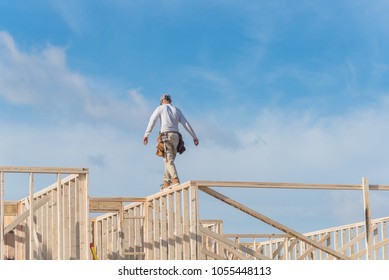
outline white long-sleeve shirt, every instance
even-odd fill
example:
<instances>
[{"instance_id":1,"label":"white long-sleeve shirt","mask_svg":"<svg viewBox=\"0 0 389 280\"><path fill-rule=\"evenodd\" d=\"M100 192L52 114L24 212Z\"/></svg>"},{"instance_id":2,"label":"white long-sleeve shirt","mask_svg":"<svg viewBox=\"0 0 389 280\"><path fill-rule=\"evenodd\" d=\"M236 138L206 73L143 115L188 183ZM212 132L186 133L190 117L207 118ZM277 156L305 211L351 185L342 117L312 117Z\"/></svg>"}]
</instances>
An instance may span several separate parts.
<instances>
[{"instance_id":1,"label":"white long-sleeve shirt","mask_svg":"<svg viewBox=\"0 0 389 280\"><path fill-rule=\"evenodd\" d=\"M158 106L152 114L149 121L144 137L148 137L151 133L158 119L160 120L161 127L159 132L178 132L179 130L178 126L179 122L194 139L198 139L194 131L189 123L186 119L181 110L174 106L170 104L164 104L159 106Z\"/></svg>"}]
</instances>

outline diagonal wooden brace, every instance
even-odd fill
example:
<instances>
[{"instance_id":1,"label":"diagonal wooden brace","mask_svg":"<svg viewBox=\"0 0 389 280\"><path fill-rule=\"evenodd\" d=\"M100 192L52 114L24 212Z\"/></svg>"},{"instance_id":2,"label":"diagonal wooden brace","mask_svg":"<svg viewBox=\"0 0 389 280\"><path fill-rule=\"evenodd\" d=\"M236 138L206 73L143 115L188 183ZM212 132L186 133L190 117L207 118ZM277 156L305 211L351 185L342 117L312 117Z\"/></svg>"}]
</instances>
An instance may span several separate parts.
<instances>
[{"instance_id":1,"label":"diagonal wooden brace","mask_svg":"<svg viewBox=\"0 0 389 280\"><path fill-rule=\"evenodd\" d=\"M282 231L295 238L303 241L318 249L323 251L339 259L344 260L349 260L350 258L343 254L321 244L316 241L311 239L296 231L266 216L261 214L242 204L228 197L205 186L199 186L199 189L208 194L232 206L241 211L274 227Z\"/></svg>"}]
</instances>

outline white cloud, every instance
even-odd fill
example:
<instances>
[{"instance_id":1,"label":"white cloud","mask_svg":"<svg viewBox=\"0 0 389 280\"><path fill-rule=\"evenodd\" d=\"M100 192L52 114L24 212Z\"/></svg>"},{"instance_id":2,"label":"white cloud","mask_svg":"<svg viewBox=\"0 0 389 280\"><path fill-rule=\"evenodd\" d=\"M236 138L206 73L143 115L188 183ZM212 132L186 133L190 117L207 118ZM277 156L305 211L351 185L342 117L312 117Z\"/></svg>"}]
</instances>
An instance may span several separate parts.
<instances>
[{"instance_id":1,"label":"white cloud","mask_svg":"<svg viewBox=\"0 0 389 280\"><path fill-rule=\"evenodd\" d=\"M76 98L84 100L89 90L85 80L82 76L69 70L66 64L66 59L64 50L58 47L48 46L40 50L29 53L19 50L13 39L7 32L0 31L0 45L1 49L0 56L0 80L1 90L0 95L9 102L16 104L24 104L36 106L53 106L57 108L72 102Z\"/></svg>"},{"instance_id":2,"label":"white cloud","mask_svg":"<svg viewBox=\"0 0 389 280\"><path fill-rule=\"evenodd\" d=\"M65 49L48 45L42 49L30 52L26 52L19 49L10 34L0 30L0 94L6 101L16 105L25 105L33 107L39 110L44 110L53 115L61 114L68 117L73 116L74 119L82 119L89 118L103 122L114 123L126 127L133 126L138 127L140 120L144 118L149 110L145 99L137 89L130 89L123 98L117 93L103 87L98 81L94 81L93 88L89 82L88 78L68 68Z\"/></svg>"},{"instance_id":3,"label":"white cloud","mask_svg":"<svg viewBox=\"0 0 389 280\"><path fill-rule=\"evenodd\" d=\"M56 0L52 1L48 1L51 6L59 15L69 27L73 32L80 33L86 29L88 21L88 17L90 13L88 13L84 3L80 1L74 1L70 0L66 1L61 1Z\"/></svg>"}]
</instances>

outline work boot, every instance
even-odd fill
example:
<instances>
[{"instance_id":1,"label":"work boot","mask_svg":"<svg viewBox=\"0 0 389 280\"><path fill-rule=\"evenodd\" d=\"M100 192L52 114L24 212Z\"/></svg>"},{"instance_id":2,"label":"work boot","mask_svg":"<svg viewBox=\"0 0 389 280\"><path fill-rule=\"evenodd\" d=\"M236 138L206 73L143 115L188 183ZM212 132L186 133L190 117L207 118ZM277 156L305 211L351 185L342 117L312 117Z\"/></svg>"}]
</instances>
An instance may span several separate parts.
<instances>
[{"instance_id":1,"label":"work boot","mask_svg":"<svg viewBox=\"0 0 389 280\"><path fill-rule=\"evenodd\" d=\"M173 178L171 183L170 187L176 186L180 184L180 182L178 178Z\"/></svg>"},{"instance_id":2,"label":"work boot","mask_svg":"<svg viewBox=\"0 0 389 280\"><path fill-rule=\"evenodd\" d=\"M162 185L161 186L160 190L166 189L167 188L171 185L171 181L169 180L164 180Z\"/></svg>"}]
</instances>

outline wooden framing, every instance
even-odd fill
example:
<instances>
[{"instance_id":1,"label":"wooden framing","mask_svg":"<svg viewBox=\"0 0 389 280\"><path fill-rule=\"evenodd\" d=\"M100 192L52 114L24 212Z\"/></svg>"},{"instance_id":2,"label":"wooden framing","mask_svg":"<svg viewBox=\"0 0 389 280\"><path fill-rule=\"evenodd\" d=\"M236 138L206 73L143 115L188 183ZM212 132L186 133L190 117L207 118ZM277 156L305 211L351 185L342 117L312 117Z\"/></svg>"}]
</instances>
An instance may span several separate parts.
<instances>
[{"instance_id":1,"label":"wooden framing","mask_svg":"<svg viewBox=\"0 0 389 280\"><path fill-rule=\"evenodd\" d=\"M335 251L330 248L323 246L319 243L313 240L306 237L300 233L281 224L269 218L227 197L207 187L200 187L201 190L210 195L252 216L286 233L290 236L304 241L308 244L321 250L339 259L348 259L348 257Z\"/></svg>"},{"instance_id":2,"label":"wooden framing","mask_svg":"<svg viewBox=\"0 0 389 280\"><path fill-rule=\"evenodd\" d=\"M87 169L69 168L0 167L2 181L1 188L4 192L7 182L4 178L7 173L26 173L29 177L29 182L27 188L29 192L28 196L18 201L4 201L2 196L1 206L8 211L2 213L0 243L2 247L6 244L6 250L2 251L0 258L23 260L50 259L89 259L89 219L88 178ZM35 174L57 174L57 182L46 188L37 192L35 190ZM68 175L62 179L62 174Z\"/></svg>"},{"instance_id":3,"label":"wooden framing","mask_svg":"<svg viewBox=\"0 0 389 280\"><path fill-rule=\"evenodd\" d=\"M389 190L389 186L379 185L337 185L239 182L190 181L175 188L141 199L122 208L124 220L122 234L117 235L124 247L122 258L127 259L261 259L355 259L366 258L366 246L360 244L365 238L364 226L371 224L373 234L372 245L375 260L379 254L387 258L388 248L387 224L384 220L375 225L375 221L361 223L332 231L325 230L312 234L302 234L255 211L211 189L216 187L221 188L275 188L298 189L355 190L368 192L372 190ZM198 190L214 197L284 232L284 234L224 234L222 225L223 221L213 220L201 221L199 215L200 204L198 194ZM108 214L98 218L100 224L117 213ZM140 216L135 215L134 208L141 209ZM140 246L135 246L134 239L141 240ZM254 242L242 242L248 238L252 238ZM104 245L100 243L101 251L104 251ZM104 232L99 234L104 237ZM96 227L100 229L105 227Z\"/></svg>"},{"instance_id":4,"label":"wooden framing","mask_svg":"<svg viewBox=\"0 0 389 280\"><path fill-rule=\"evenodd\" d=\"M371 220L370 207L370 203L369 186L367 178L363 178L362 181L363 190L364 206L365 226L366 237L366 241L367 259L371 260L373 256L372 239Z\"/></svg>"},{"instance_id":5,"label":"wooden framing","mask_svg":"<svg viewBox=\"0 0 389 280\"><path fill-rule=\"evenodd\" d=\"M187 183L170 190L167 190L145 198L136 198L137 202L124 206L121 212L123 217L116 219L125 221L121 223L122 232L114 236L115 242L119 244L123 244L127 247L122 249L123 254L119 257L125 259L177 259L192 260L199 259L201 239L201 235L199 231L197 190ZM95 235L91 238L98 249L100 259L109 259L109 255L104 253L107 242L103 237L112 229L102 226L113 217L120 216L120 211L114 213L108 213L96 218L93 222L92 226L94 229Z\"/></svg>"},{"instance_id":6,"label":"wooden framing","mask_svg":"<svg viewBox=\"0 0 389 280\"><path fill-rule=\"evenodd\" d=\"M367 178L363 178L361 185L299 184L293 183L202 181L189 181L178 186L144 197L89 197L88 172L87 168L19 167L0 167L0 259L36 260L41 259L92 259L88 244L92 243L100 260L199 260L206 259L235 260L242 259L246 260L269 259L283 260L340 259L389 259L389 217L372 220L370 210L370 191L389 191L389 186L369 184ZM215 188L289 189L338 190L361 191L363 195L363 211L365 220L359 223L303 234L258 212L215 190ZM200 216L201 204L200 193L218 200L256 219L273 227L282 233L272 234L257 233L247 234L224 232L224 221L207 217L203 221ZM29 195L21 200L6 201L4 195L8 173L25 173L29 179L25 187ZM56 174L56 182L42 190L36 191L36 174ZM92 218L91 213L106 213Z\"/></svg>"}]
</instances>

